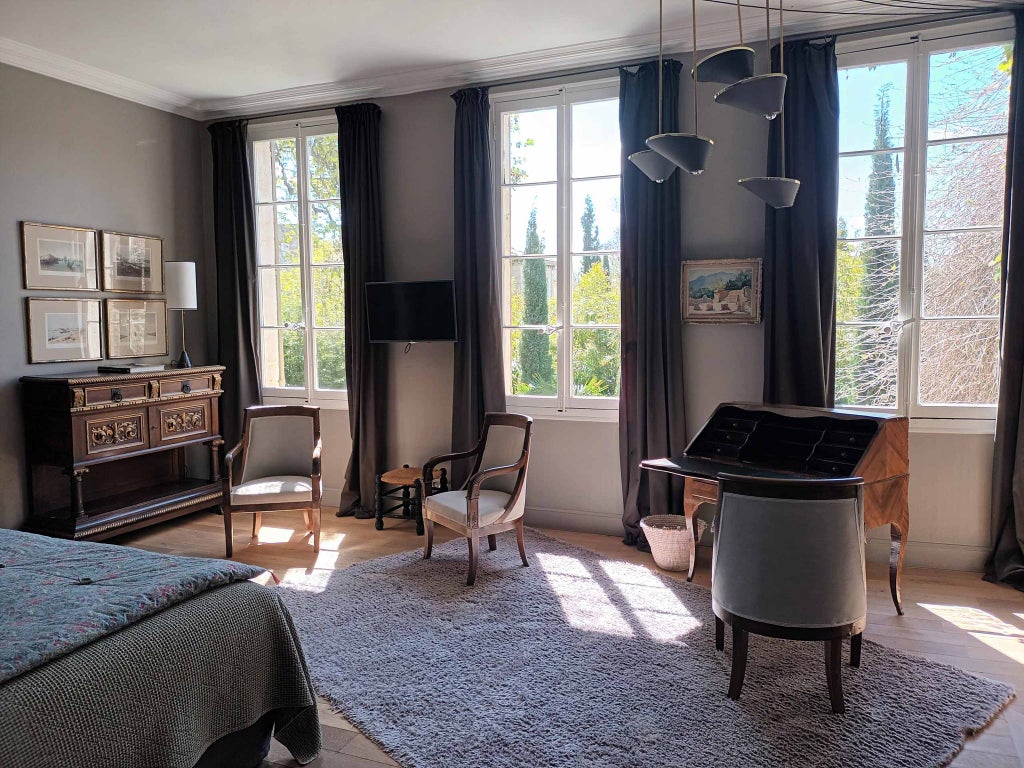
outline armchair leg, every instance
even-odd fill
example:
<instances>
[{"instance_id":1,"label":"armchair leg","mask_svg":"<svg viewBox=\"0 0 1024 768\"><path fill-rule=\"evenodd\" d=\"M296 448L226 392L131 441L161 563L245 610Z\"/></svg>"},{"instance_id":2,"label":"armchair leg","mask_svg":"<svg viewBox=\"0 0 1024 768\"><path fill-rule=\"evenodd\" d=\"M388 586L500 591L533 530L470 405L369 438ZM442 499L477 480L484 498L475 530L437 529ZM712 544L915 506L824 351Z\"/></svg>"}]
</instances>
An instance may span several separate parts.
<instances>
[{"instance_id":1,"label":"armchair leg","mask_svg":"<svg viewBox=\"0 0 1024 768\"><path fill-rule=\"evenodd\" d=\"M524 526L523 519L521 518L517 521L515 529L520 556L524 567L528 567L529 564L526 553L524 539Z\"/></svg>"},{"instance_id":2,"label":"armchair leg","mask_svg":"<svg viewBox=\"0 0 1024 768\"><path fill-rule=\"evenodd\" d=\"M303 514L307 532L312 534L313 530L312 515L312 510L304 510Z\"/></svg>"},{"instance_id":3,"label":"armchair leg","mask_svg":"<svg viewBox=\"0 0 1024 768\"><path fill-rule=\"evenodd\" d=\"M430 559L432 553L434 530L434 521L429 519L425 521L426 540L423 558L426 559Z\"/></svg>"},{"instance_id":4,"label":"armchair leg","mask_svg":"<svg viewBox=\"0 0 1024 768\"><path fill-rule=\"evenodd\" d=\"M861 661L862 639L862 632L851 636L850 649L850 667L859 667Z\"/></svg>"},{"instance_id":5,"label":"armchair leg","mask_svg":"<svg viewBox=\"0 0 1024 768\"><path fill-rule=\"evenodd\" d=\"M724 632L725 626L723 621L716 616L715 619L715 646L717 651L724 651Z\"/></svg>"},{"instance_id":6,"label":"armchair leg","mask_svg":"<svg viewBox=\"0 0 1024 768\"><path fill-rule=\"evenodd\" d=\"M749 636L747 631L741 630L733 627L732 633L733 642L732 647L732 664L728 696L731 700L739 700L742 690L746 668Z\"/></svg>"},{"instance_id":7,"label":"armchair leg","mask_svg":"<svg viewBox=\"0 0 1024 768\"><path fill-rule=\"evenodd\" d=\"M227 558L231 558L233 554L233 536L231 514L230 510L226 508L223 511L226 544L225 549Z\"/></svg>"},{"instance_id":8,"label":"armchair leg","mask_svg":"<svg viewBox=\"0 0 1024 768\"><path fill-rule=\"evenodd\" d=\"M262 513L257 512L253 515L252 528L252 537L257 538L261 530L262 524Z\"/></svg>"},{"instance_id":9,"label":"armchair leg","mask_svg":"<svg viewBox=\"0 0 1024 768\"><path fill-rule=\"evenodd\" d=\"M489 551L496 551L496 535L492 534L487 536L488 546Z\"/></svg>"},{"instance_id":10,"label":"armchair leg","mask_svg":"<svg viewBox=\"0 0 1024 768\"><path fill-rule=\"evenodd\" d=\"M824 642L827 683L833 714L845 714L845 709L842 681L842 651L843 643L841 637Z\"/></svg>"},{"instance_id":11,"label":"armchair leg","mask_svg":"<svg viewBox=\"0 0 1024 768\"><path fill-rule=\"evenodd\" d=\"M467 537L469 552L469 570L467 580L467 586L472 586L475 582L478 563L479 541L475 535Z\"/></svg>"},{"instance_id":12,"label":"armchair leg","mask_svg":"<svg viewBox=\"0 0 1024 768\"><path fill-rule=\"evenodd\" d=\"M309 514L312 521L313 529L313 543L314 553L320 553L321 525L321 519L322 515L320 507L311 510Z\"/></svg>"}]
</instances>

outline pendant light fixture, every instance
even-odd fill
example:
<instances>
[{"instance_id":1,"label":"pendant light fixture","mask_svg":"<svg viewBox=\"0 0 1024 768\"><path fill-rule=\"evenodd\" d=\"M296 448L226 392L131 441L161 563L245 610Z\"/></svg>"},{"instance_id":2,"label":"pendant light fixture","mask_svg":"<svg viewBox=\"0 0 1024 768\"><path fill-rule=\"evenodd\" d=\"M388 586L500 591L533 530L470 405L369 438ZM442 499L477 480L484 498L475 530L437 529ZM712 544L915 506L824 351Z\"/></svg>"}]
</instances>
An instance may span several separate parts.
<instances>
[{"instance_id":1,"label":"pendant light fixture","mask_svg":"<svg viewBox=\"0 0 1024 768\"><path fill-rule=\"evenodd\" d=\"M738 184L760 198L768 205L775 209L791 207L794 203L800 186L800 180L783 177L767 177L752 177L738 180ZM778 112L780 116L780 166L782 174L786 174L785 117L781 101ZM780 30L779 45L779 54L780 73L784 73L784 14L782 0L780 0L779 7ZM770 24L766 33L770 49Z\"/></svg>"},{"instance_id":2,"label":"pendant light fixture","mask_svg":"<svg viewBox=\"0 0 1024 768\"><path fill-rule=\"evenodd\" d=\"M700 136L698 132L698 119L697 86L700 78L695 71L693 104L694 112L694 130L693 134L681 133L660 133L647 139L647 146L666 158L682 169L694 175L700 175L705 169L707 160L713 146L713 141L706 137ZM696 0L691 0L692 12L692 38L694 57L697 54Z\"/></svg>"},{"instance_id":3,"label":"pendant light fixture","mask_svg":"<svg viewBox=\"0 0 1024 768\"><path fill-rule=\"evenodd\" d=\"M718 92L714 98L717 103L733 107L764 116L768 120L774 119L781 112L786 88L787 78L780 66L780 73L772 73L748 77L733 83ZM770 41L770 17L769 0L765 0L766 24L766 36ZM782 0L780 0L780 25L782 12Z\"/></svg>"},{"instance_id":4,"label":"pendant light fixture","mask_svg":"<svg viewBox=\"0 0 1024 768\"><path fill-rule=\"evenodd\" d=\"M646 149L631 154L627 158L644 173L650 180L660 184L669 178L677 167L673 162L652 149ZM659 45L658 68L658 134L662 134L663 94L663 0L659 0Z\"/></svg>"},{"instance_id":5,"label":"pendant light fixture","mask_svg":"<svg viewBox=\"0 0 1024 768\"><path fill-rule=\"evenodd\" d=\"M736 6L739 37L739 45L726 48L713 53L698 61L690 75L702 82L720 83L729 85L753 76L755 51L744 44L741 5L741 0L737 0Z\"/></svg>"}]
</instances>

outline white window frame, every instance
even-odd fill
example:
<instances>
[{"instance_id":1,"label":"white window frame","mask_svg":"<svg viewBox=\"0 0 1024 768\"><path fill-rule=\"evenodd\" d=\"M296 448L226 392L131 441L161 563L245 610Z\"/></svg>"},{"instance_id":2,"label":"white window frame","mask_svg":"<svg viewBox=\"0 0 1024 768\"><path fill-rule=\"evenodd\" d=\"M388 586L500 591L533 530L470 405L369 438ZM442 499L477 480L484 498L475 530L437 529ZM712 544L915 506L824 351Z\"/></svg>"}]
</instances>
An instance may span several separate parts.
<instances>
[{"instance_id":1,"label":"white window frame","mask_svg":"<svg viewBox=\"0 0 1024 768\"><path fill-rule=\"evenodd\" d=\"M338 132L337 119L330 117L314 117L305 119L251 125L248 130L249 158L255 195L255 160L253 143L272 139L293 138L297 141L297 174L299 185L297 201L299 229L299 267L301 271L302 313L302 327L305 345L305 387L262 387L263 402L269 404L315 404L328 409L348 409L348 390L325 390L316 387L316 351L313 301L313 279L311 231L308 225L308 214L306 142L308 137ZM262 325L262 295L257 274L257 313L256 344L262 361L262 329L271 327ZM253 202L256 209L267 203ZM262 369L259 373L262 382Z\"/></svg>"},{"instance_id":2,"label":"white window frame","mask_svg":"<svg viewBox=\"0 0 1024 768\"><path fill-rule=\"evenodd\" d=\"M898 239L901 245L900 312L897 322L898 352L897 406L893 408L854 405L842 406L858 410L910 416L915 426L914 431L992 433L997 409L996 405L926 405L919 402L918 378L921 322L924 318L921 279L923 267L924 221L927 151L930 146L965 141L983 140L986 136L971 136L953 140L928 140L927 135L930 54L955 48L969 48L1013 42L1012 18L999 16L979 21L934 27L874 38L849 40L837 45L838 67L842 69L904 61L908 64L904 145L885 151L904 153L902 231ZM873 154L865 151L840 152L839 157ZM941 231L953 233L983 229L975 226Z\"/></svg>"},{"instance_id":3,"label":"white window frame","mask_svg":"<svg viewBox=\"0 0 1024 768\"><path fill-rule=\"evenodd\" d=\"M572 108L574 104L619 98L618 79L605 78L600 80L491 94L491 115L492 165L496 243L495 258L499 266L502 306L503 368L508 406L522 412L543 418L588 421L617 421L619 397L580 397L573 394L571 376L571 335L576 327L572 322L570 303L572 287L572 171L571 164ZM507 312L509 304L504 275L502 189L506 186L503 182L504 150L502 113L557 108L557 197L559 209L555 255L557 274L556 299L556 321L554 326L515 326L515 328L546 328L557 335L557 387L555 396L509 395L511 371L508 346L504 343L505 333L511 327ZM581 325L585 329L617 328L621 331L621 326ZM585 180L622 177L618 174L579 178ZM548 181L536 184L552 184Z\"/></svg>"}]
</instances>

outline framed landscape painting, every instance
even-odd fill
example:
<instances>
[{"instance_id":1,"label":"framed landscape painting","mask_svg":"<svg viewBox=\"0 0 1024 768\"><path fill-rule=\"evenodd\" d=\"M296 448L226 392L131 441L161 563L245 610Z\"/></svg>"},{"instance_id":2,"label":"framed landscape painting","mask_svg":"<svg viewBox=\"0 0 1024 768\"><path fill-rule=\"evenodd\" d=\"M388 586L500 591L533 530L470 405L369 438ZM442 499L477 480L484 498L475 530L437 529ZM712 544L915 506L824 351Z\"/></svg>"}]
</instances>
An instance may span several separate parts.
<instances>
[{"instance_id":1,"label":"framed landscape painting","mask_svg":"<svg viewBox=\"0 0 1024 768\"><path fill-rule=\"evenodd\" d=\"M139 293L164 293L162 238L103 231L102 236L103 270L103 286L105 291Z\"/></svg>"},{"instance_id":2,"label":"framed landscape painting","mask_svg":"<svg viewBox=\"0 0 1024 768\"><path fill-rule=\"evenodd\" d=\"M30 363L63 362L101 359L100 299L40 298L27 298L29 357Z\"/></svg>"},{"instance_id":3,"label":"framed landscape painting","mask_svg":"<svg viewBox=\"0 0 1024 768\"><path fill-rule=\"evenodd\" d=\"M97 258L97 231L93 229L28 222L22 221L21 226L25 289L98 291Z\"/></svg>"},{"instance_id":4,"label":"framed landscape painting","mask_svg":"<svg viewBox=\"0 0 1024 768\"><path fill-rule=\"evenodd\" d=\"M166 318L166 302L162 300L144 300L106 299L107 353L108 358L129 358L165 355L167 351Z\"/></svg>"},{"instance_id":5,"label":"framed landscape painting","mask_svg":"<svg viewBox=\"0 0 1024 768\"><path fill-rule=\"evenodd\" d=\"M761 285L762 261L758 259L740 260L704 260L683 262L681 289L682 318L685 323L724 323L757 324L761 318Z\"/></svg>"}]
</instances>

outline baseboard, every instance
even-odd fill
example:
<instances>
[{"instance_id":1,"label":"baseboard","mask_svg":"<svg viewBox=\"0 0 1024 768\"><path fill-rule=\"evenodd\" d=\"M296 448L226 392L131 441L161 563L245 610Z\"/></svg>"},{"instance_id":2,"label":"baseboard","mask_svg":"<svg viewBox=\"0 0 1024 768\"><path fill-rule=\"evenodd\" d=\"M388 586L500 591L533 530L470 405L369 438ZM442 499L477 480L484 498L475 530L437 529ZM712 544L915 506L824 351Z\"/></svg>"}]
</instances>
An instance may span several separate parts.
<instances>
[{"instance_id":1,"label":"baseboard","mask_svg":"<svg viewBox=\"0 0 1024 768\"><path fill-rule=\"evenodd\" d=\"M984 547L944 543L916 541L911 540L905 544L904 566L975 572L981 572L989 549ZM889 539L868 539L866 547L866 558L872 562L888 562L889 554Z\"/></svg>"},{"instance_id":2,"label":"baseboard","mask_svg":"<svg viewBox=\"0 0 1024 768\"><path fill-rule=\"evenodd\" d=\"M340 505L341 493L341 488L322 488L321 501L321 506L332 507L337 507Z\"/></svg>"},{"instance_id":3,"label":"baseboard","mask_svg":"<svg viewBox=\"0 0 1024 768\"><path fill-rule=\"evenodd\" d=\"M525 516L526 523L533 527L601 534L616 536L621 536L623 532L621 514L596 513L592 511L561 509L527 506Z\"/></svg>"}]
</instances>

